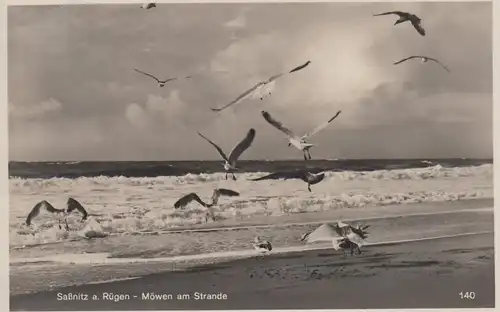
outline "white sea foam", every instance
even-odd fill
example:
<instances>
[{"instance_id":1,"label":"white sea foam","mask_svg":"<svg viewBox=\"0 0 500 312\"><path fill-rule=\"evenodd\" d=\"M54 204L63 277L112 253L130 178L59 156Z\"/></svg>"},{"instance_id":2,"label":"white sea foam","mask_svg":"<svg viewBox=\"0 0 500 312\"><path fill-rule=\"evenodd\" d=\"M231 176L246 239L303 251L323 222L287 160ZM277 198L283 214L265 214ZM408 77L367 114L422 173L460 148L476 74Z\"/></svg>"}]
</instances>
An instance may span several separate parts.
<instances>
[{"instance_id":1,"label":"white sea foam","mask_svg":"<svg viewBox=\"0 0 500 312\"><path fill-rule=\"evenodd\" d=\"M43 244L66 240L79 239L85 235L77 215L69 219L70 226L78 230L67 233L57 228L57 221L42 213L34 222L40 225L40 230L33 234L21 225L34 204L43 199L47 200L57 207L63 207L69 195L81 202L100 224L100 231L111 234L159 231L175 227L195 224L204 222L204 210L194 202L184 210L173 210L173 203L184 194L195 192L208 201L214 187L226 187L240 192L241 196L232 198L222 197L216 214L220 220L229 219L236 222L258 216L277 216L298 213L397 204L437 201L451 201L464 199L493 197L493 164L472 167L445 168L440 165L414 169L383 170L367 172L328 172L324 181L312 187L313 193L308 192L305 183L299 180L287 180L248 181L268 173L246 173L238 175L238 181L224 180L224 173L208 174L189 174L177 177L133 178L117 177L30 179L10 178L10 247L37 244Z\"/></svg>"}]
</instances>

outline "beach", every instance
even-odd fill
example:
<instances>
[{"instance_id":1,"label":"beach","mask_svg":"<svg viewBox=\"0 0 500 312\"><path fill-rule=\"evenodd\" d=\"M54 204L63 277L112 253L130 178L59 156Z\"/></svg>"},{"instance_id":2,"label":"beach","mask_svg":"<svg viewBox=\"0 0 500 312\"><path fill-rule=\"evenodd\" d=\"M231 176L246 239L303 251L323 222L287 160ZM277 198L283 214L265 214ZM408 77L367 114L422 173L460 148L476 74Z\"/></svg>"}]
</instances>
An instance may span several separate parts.
<instances>
[{"instance_id":1,"label":"beach","mask_svg":"<svg viewBox=\"0 0 500 312\"><path fill-rule=\"evenodd\" d=\"M240 174L237 181L226 181L221 173L164 177L127 178L123 177L39 178L11 178L10 243L10 292L11 310L133 310L156 309L245 309L432 308L490 307L494 305L493 211L492 164L468 167L444 167L437 165L421 168L328 172L324 180L309 193L301 180L274 180L254 182L249 179L266 174L261 172ZM330 242L306 244L299 239L322 224L338 222L370 225L368 238L361 255L343 257L342 251L334 251ZM65 195L79 198L92 216L83 223L76 214L69 216L70 232L58 228L56 221L46 214L35 220L39 228L32 236L22 225L27 207L38 200L39 193L58 206ZM172 204L182 195L193 191L207 198L215 187L226 187L241 192L237 198L221 198L216 214L219 218L213 222L200 222L203 210L195 203L183 210L172 209ZM263 257L250 245L256 235L271 241L274 249ZM105 235L99 238L85 238L90 225Z\"/></svg>"},{"instance_id":2,"label":"beach","mask_svg":"<svg viewBox=\"0 0 500 312\"><path fill-rule=\"evenodd\" d=\"M101 310L238 309L332 309L417 308L481 308L494 307L494 263L493 234L482 234L407 243L368 247L357 257L346 257L332 250L311 251L238 260L193 268L185 272L173 272L157 273L137 279L98 284L68 287L26 295L11 296L10 310ZM223 300L196 300L194 292L214 294L222 293ZM173 294L173 299L162 300L142 299L143 294ZM88 300L58 300L58 293L60 298L73 294L88 295ZM461 299L459 292L475 292L475 299ZM102 299L105 293L113 293L104 296L112 298L119 294L131 299L115 300ZM176 299L178 294L190 294L190 299ZM92 300L94 294L101 299Z\"/></svg>"}]
</instances>

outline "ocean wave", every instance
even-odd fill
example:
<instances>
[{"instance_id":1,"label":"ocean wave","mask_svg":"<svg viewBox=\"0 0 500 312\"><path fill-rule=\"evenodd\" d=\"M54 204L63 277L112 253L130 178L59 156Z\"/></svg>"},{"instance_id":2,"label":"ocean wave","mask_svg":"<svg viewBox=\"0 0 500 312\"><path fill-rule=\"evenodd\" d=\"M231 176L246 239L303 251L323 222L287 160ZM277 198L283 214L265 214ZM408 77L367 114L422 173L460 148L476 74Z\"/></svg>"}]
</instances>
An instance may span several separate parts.
<instances>
[{"instance_id":1,"label":"ocean wave","mask_svg":"<svg viewBox=\"0 0 500 312\"><path fill-rule=\"evenodd\" d=\"M299 180L283 181L248 181L267 173L246 173L239 175L238 181L224 180L224 174L190 174L178 177L134 178L118 177L30 179L10 178L10 243L12 247L51 243L83 238L85 234L81 230L65 233L57 228L57 221L42 213L35 221L40 227L40 231L34 233L23 227L26 216L36 202L45 199L57 206L65 202L68 195L77 198L100 224L102 232L108 235L124 235L138 233L152 233L180 227L187 227L205 223L205 209L194 202L183 210L173 209L173 203L188 192L195 192L208 200L214 187L226 187L238 190L241 196L232 198L223 197L215 208L216 222L212 223L215 228L221 221L242 222L254 218L347 209L367 208L374 206L460 200L493 197L492 164L472 167L444 168L439 165L426 168L384 170L365 172L327 172L325 180L313 187L313 192L308 192L305 183ZM81 228L80 217L75 215L68 220L71 228Z\"/></svg>"},{"instance_id":2,"label":"ocean wave","mask_svg":"<svg viewBox=\"0 0 500 312\"><path fill-rule=\"evenodd\" d=\"M174 185L191 184L203 182L225 181L225 173L199 174L189 174L181 176L171 176L153 177L131 178L122 176L112 177L105 176L91 177L82 177L74 179L67 178L31 179L12 177L9 179L10 191L15 193L17 189L29 187L37 190L58 185L72 185L76 186L87 185L96 187L114 185L143 186L153 187L157 185ZM329 171L326 172L326 177L336 180L418 180L448 178L455 178L477 176L492 177L493 173L493 164L484 164L479 166L465 167L457 167L449 168L438 165L422 168L367 171L343 171L339 172ZM239 175L239 179L247 180L257 178L271 173L269 172L258 172L254 173L244 173ZM99 191L98 187L94 191Z\"/></svg>"}]
</instances>

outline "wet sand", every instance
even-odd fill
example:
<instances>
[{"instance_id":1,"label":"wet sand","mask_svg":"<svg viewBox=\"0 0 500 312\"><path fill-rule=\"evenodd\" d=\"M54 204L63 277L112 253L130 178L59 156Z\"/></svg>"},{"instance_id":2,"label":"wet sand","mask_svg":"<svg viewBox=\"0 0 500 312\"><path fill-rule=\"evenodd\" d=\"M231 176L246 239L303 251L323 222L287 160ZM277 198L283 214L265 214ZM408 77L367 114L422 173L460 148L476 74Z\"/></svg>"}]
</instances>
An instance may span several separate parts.
<instances>
[{"instance_id":1,"label":"wet sand","mask_svg":"<svg viewBox=\"0 0 500 312\"><path fill-rule=\"evenodd\" d=\"M407 243L366 247L361 256L345 257L341 253L331 250L309 251L238 260L193 268L188 271L156 273L136 279L109 283L74 286L30 294L10 296L10 310L149 310L196 309L359 309L400 308L494 308L494 264L493 233ZM195 292L215 294L220 293L227 299L215 300L196 300ZM141 299L149 293L173 295L165 300ZM475 292L475 299L461 299L459 292ZM61 300L70 293L81 298L88 296L88 300ZM112 298L111 293L122 296L122 300L109 300L103 297ZM177 298L178 294L187 294L191 298L182 300ZM91 300L94 294L100 300Z\"/></svg>"}]
</instances>

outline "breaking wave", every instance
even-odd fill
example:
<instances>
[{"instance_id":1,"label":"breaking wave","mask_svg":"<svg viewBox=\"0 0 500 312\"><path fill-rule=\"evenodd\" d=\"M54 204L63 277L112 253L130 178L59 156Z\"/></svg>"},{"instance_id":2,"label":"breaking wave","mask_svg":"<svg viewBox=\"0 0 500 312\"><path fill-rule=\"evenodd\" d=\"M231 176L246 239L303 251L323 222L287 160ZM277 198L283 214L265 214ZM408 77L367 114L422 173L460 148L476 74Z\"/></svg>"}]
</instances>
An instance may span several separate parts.
<instances>
[{"instance_id":1,"label":"breaking wave","mask_svg":"<svg viewBox=\"0 0 500 312\"><path fill-rule=\"evenodd\" d=\"M209 199L213 188L223 185L238 190L242 196L233 198L222 198L215 211L218 220L229 220L236 222L262 216L279 216L299 213L358 208L386 205L458 200L493 197L493 164L485 164L481 166L446 168L439 165L424 168L384 170L360 172L351 171L327 172L325 180L313 187L313 193L308 192L301 180L279 181L274 180L254 182L248 180L259 177L268 173L248 173L240 174L237 181L225 181L224 173L202 174L191 174L175 177L132 178L116 177L30 179L10 178L11 205L10 210L10 247L49 243L85 237L81 229L69 233L59 230L55 221L48 216L41 216L35 221L42 225L36 233L22 226L27 214L36 202L46 199L56 206L64 204L68 196L76 197L99 223L102 231L108 235L124 235L142 232L153 232L179 227L205 223L205 210L194 202L184 210L173 210L173 203L181 196L189 192L197 192L200 196ZM70 227L78 229L82 227L77 216L70 219Z\"/></svg>"}]
</instances>

